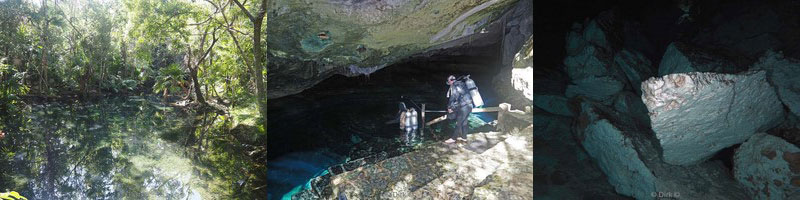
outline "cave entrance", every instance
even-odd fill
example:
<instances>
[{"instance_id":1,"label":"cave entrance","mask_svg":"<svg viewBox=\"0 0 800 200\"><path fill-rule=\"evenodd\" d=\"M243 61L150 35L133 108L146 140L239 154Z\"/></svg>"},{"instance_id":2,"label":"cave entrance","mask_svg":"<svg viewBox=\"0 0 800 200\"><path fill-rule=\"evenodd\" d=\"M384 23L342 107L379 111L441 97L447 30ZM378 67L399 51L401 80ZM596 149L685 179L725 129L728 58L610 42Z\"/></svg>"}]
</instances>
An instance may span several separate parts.
<instances>
[{"instance_id":1,"label":"cave entrance","mask_svg":"<svg viewBox=\"0 0 800 200\"><path fill-rule=\"evenodd\" d=\"M398 102L402 101L410 106L425 103L428 110L446 110L446 92L448 88L445 82L448 75L469 75L477 84L487 107L498 105L493 79L501 70L499 45L493 45L488 48L472 48L466 53L441 53L433 55L416 56L377 71L367 76L350 77L335 75L300 93L268 101L269 146L269 161L270 195L274 198L296 191L311 178L325 174L327 167L379 153L395 152L399 149L404 148L400 140L403 135L396 122L398 111ZM440 123L445 132L431 135L431 129L425 130L424 140L431 142L444 138L447 133L447 123ZM478 114L483 121L491 121L497 115L493 113ZM428 113L426 117L428 121L445 113Z\"/></svg>"}]
</instances>

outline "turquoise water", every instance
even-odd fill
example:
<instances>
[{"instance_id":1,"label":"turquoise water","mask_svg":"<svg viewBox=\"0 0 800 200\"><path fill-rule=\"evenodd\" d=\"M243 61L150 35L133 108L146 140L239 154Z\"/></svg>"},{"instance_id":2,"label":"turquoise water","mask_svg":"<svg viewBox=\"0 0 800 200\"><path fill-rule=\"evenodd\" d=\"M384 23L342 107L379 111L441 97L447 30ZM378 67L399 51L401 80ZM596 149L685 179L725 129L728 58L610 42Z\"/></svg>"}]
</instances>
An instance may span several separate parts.
<instances>
[{"instance_id":1,"label":"turquoise water","mask_svg":"<svg viewBox=\"0 0 800 200\"><path fill-rule=\"evenodd\" d=\"M270 199L291 199L291 196L303 190L310 188L310 180L315 177L325 175L327 173L327 167L340 163L344 161L344 157L324 150L318 150L320 151L302 152L291 153L276 159L274 161L270 161L268 175Z\"/></svg>"}]
</instances>

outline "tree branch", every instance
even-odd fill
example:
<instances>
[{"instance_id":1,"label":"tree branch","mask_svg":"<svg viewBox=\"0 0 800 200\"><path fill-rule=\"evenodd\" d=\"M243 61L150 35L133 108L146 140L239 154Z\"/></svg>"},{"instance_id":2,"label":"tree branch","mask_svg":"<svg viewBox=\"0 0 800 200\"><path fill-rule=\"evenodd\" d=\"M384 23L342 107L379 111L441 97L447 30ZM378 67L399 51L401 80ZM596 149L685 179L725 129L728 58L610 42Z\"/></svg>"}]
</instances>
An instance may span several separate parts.
<instances>
[{"instance_id":1,"label":"tree branch","mask_svg":"<svg viewBox=\"0 0 800 200\"><path fill-rule=\"evenodd\" d=\"M214 28L214 29L212 32L212 42L209 47L198 61L195 65L195 66L199 66L209 54L210 52L213 48L218 39L216 36L216 32L220 27L218 26ZM205 35L204 38L203 40L205 40ZM201 47L202 49L202 45L201 43ZM202 42L205 43L205 42L206 41Z\"/></svg>"},{"instance_id":2,"label":"tree branch","mask_svg":"<svg viewBox=\"0 0 800 200\"><path fill-rule=\"evenodd\" d=\"M248 17L251 21L255 21L256 19L238 0L232 0Z\"/></svg>"},{"instance_id":3,"label":"tree branch","mask_svg":"<svg viewBox=\"0 0 800 200\"><path fill-rule=\"evenodd\" d=\"M232 39L240 55L245 64L248 68L248 69L252 70L252 65L247 58L238 41L232 30L237 30L232 28L233 21L228 22L227 16L226 16L224 11L221 13L225 22L224 24L225 24L227 28L226 30Z\"/></svg>"}]
</instances>

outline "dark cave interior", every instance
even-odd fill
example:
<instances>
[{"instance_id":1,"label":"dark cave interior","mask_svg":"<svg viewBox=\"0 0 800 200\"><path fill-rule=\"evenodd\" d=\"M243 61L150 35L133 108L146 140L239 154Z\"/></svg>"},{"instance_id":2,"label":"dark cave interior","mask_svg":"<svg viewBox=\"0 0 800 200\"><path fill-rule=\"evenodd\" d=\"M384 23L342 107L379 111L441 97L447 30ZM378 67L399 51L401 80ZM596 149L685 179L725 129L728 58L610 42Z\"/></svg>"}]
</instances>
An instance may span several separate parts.
<instances>
[{"instance_id":1,"label":"dark cave interior","mask_svg":"<svg viewBox=\"0 0 800 200\"><path fill-rule=\"evenodd\" d=\"M495 76L500 72L500 60L499 41L479 48L473 47L453 48L415 56L377 71L367 76L348 77L340 75L335 75L300 93L270 100L268 101L269 145L269 163L270 191L271 195L284 194L299 184L303 184L330 166L365 157L397 150L404 148L400 139L403 134L392 121L397 119L398 101L419 108L424 102L427 110L445 110L447 85L445 83L448 75L469 75L477 83L486 105L498 105L493 85ZM430 133L435 130L428 126L423 136L425 141L432 142L446 138L445 133ZM496 117L492 114L482 114L477 116L483 120L489 121ZM426 119L430 120L443 114L428 113ZM432 127L448 130L451 128L441 123ZM480 127L487 130L492 127Z\"/></svg>"}]
</instances>

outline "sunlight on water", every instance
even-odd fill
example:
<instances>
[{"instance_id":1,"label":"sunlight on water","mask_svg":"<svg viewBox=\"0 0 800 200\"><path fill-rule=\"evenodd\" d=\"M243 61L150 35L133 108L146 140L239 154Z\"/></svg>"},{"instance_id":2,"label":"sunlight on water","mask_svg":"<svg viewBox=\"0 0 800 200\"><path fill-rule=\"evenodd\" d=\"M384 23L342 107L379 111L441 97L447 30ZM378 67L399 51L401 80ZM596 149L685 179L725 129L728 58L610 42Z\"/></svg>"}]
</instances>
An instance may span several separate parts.
<instances>
[{"instance_id":1,"label":"sunlight on water","mask_svg":"<svg viewBox=\"0 0 800 200\"><path fill-rule=\"evenodd\" d=\"M0 147L0 154L11 159L12 166L0 166L0 172L11 172L0 175L11 177L12 182L4 182L0 178L0 188L11 188L32 199L220 199L219 191L210 191L214 188L229 188L231 181L226 181L207 165L196 160L196 154L188 153L189 147L185 136L189 134L183 129L191 119L155 101L118 99L86 104L70 104L54 103L32 106L25 116L27 122L9 137L20 148ZM178 139L164 140L171 137Z\"/></svg>"}]
</instances>

